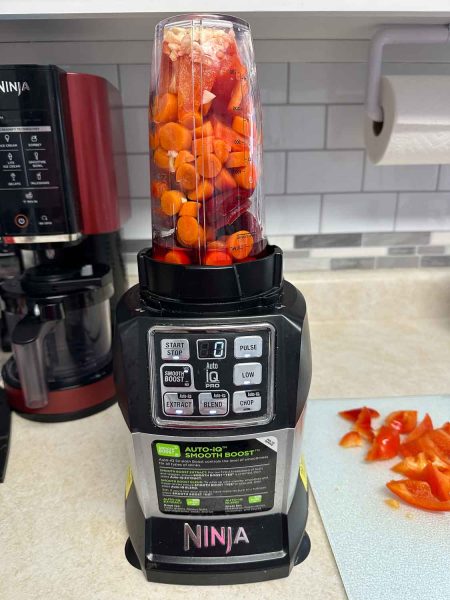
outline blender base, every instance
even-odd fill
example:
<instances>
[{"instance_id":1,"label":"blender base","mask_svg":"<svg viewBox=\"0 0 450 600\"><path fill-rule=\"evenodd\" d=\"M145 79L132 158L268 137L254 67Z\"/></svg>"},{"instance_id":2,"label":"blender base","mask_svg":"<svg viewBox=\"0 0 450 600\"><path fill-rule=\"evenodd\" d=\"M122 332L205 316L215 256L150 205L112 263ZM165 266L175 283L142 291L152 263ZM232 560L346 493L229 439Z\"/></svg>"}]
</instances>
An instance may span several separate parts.
<instances>
[{"instance_id":1,"label":"blender base","mask_svg":"<svg viewBox=\"0 0 450 600\"><path fill-rule=\"evenodd\" d=\"M137 569L142 570L147 580L152 582L182 585L228 585L259 582L288 577L293 567L303 562L309 554L311 547L310 538L305 530L308 501L308 494L299 479L292 503L287 515L279 515L280 519L275 526L281 526L283 542L278 551L269 552L266 559L261 559L256 552L253 560L244 563L237 554L219 562L205 557L192 558L187 561L180 547L180 553L171 555L161 555L157 552L164 552L161 548L165 542L164 535L168 536L173 544L177 542L177 531L182 532L179 528L185 521L192 521L191 514L184 519L145 519L138 500L135 486L133 481L126 500L126 519L131 538L127 539L125 546L125 555L129 563ZM257 519L256 528L265 529L264 515L250 517ZM271 530L269 525L267 536L278 533L276 529Z\"/></svg>"}]
</instances>

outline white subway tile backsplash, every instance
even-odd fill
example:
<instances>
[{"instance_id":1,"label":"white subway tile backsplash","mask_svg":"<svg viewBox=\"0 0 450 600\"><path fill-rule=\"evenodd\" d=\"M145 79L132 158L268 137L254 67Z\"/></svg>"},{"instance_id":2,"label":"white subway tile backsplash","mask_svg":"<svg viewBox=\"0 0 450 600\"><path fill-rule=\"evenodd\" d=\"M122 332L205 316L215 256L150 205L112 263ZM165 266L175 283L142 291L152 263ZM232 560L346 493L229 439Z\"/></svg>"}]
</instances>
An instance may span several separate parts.
<instances>
[{"instance_id":1,"label":"white subway tile backsplash","mask_svg":"<svg viewBox=\"0 0 450 600\"><path fill-rule=\"evenodd\" d=\"M364 183L363 189L366 191L380 191L435 190L437 181L438 170L438 166L430 165L424 165L376 166L367 159L366 160Z\"/></svg>"},{"instance_id":2,"label":"white subway tile backsplash","mask_svg":"<svg viewBox=\"0 0 450 600\"><path fill-rule=\"evenodd\" d=\"M314 192L341 192L360 191L363 165L363 151L318 151L314 152L288 152L288 168L287 189L288 193L301 192L305 193Z\"/></svg>"},{"instance_id":3,"label":"white subway tile backsplash","mask_svg":"<svg viewBox=\"0 0 450 600\"><path fill-rule=\"evenodd\" d=\"M148 127L148 112L146 108L124 108L123 112L125 132L125 139L126 151L129 153L148 153L149 146Z\"/></svg>"},{"instance_id":4,"label":"white subway tile backsplash","mask_svg":"<svg viewBox=\"0 0 450 600\"><path fill-rule=\"evenodd\" d=\"M259 63L257 66L257 70L258 84L260 88L261 100L263 104L282 104L287 102L287 93L288 63Z\"/></svg>"},{"instance_id":5,"label":"white subway tile backsplash","mask_svg":"<svg viewBox=\"0 0 450 600\"><path fill-rule=\"evenodd\" d=\"M263 118L264 148L268 150L279 149L308 149L323 148L324 144L325 116L325 107L313 106L309 107L293 106L283 106L282 108L273 106L265 106L263 110Z\"/></svg>"},{"instance_id":6,"label":"white subway tile backsplash","mask_svg":"<svg viewBox=\"0 0 450 600\"><path fill-rule=\"evenodd\" d=\"M438 189L441 190L450 190L450 165L441 165L440 169L439 178L439 182Z\"/></svg>"},{"instance_id":7,"label":"white subway tile backsplash","mask_svg":"<svg viewBox=\"0 0 450 600\"><path fill-rule=\"evenodd\" d=\"M147 107L149 96L149 85L151 69L150 64L131 64L129 65L119 65L120 85L122 96L124 106L134 106Z\"/></svg>"},{"instance_id":8,"label":"white subway tile backsplash","mask_svg":"<svg viewBox=\"0 0 450 600\"><path fill-rule=\"evenodd\" d=\"M321 233L365 232L374 231L393 231L396 205L396 193L368 193L366 194L325 194L323 200Z\"/></svg>"},{"instance_id":9,"label":"white subway tile backsplash","mask_svg":"<svg viewBox=\"0 0 450 600\"><path fill-rule=\"evenodd\" d=\"M264 152L264 159L263 173L264 183L264 190L266 194L280 194L285 192L285 172L286 154L283 152Z\"/></svg>"},{"instance_id":10,"label":"white subway tile backsplash","mask_svg":"<svg viewBox=\"0 0 450 600\"><path fill-rule=\"evenodd\" d=\"M151 214L150 199L135 199L131 201L131 216L122 230L124 239L134 239L151 240Z\"/></svg>"},{"instance_id":11,"label":"white subway tile backsplash","mask_svg":"<svg viewBox=\"0 0 450 600\"><path fill-rule=\"evenodd\" d=\"M411 192L400 194L396 226L396 230L401 231L429 231L450 230L450 193L439 192L431 193L418 193Z\"/></svg>"},{"instance_id":12,"label":"white subway tile backsplash","mask_svg":"<svg viewBox=\"0 0 450 600\"><path fill-rule=\"evenodd\" d=\"M298 233L318 233L319 229L320 209L320 195L299 195L297 196L266 196L266 210L267 230L268 236L291 235Z\"/></svg>"},{"instance_id":13,"label":"white subway tile backsplash","mask_svg":"<svg viewBox=\"0 0 450 600\"><path fill-rule=\"evenodd\" d=\"M83 73L100 76L106 79L116 87L119 88L118 73L118 66L111 64L87 64L89 65L83 64L82 65L76 64L71 64L69 65L60 65L63 69L69 72Z\"/></svg>"},{"instance_id":14,"label":"white subway tile backsplash","mask_svg":"<svg viewBox=\"0 0 450 600\"><path fill-rule=\"evenodd\" d=\"M358 148L364 148L364 127L363 122L364 109L363 105L330 105L328 107L326 147L331 149Z\"/></svg>"},{"instance_id":15,"label":"white subway tile backsplash","mask_svg":"<svg viewBox=\"0 0 450 600\"><path fill-rule=\"evenodd\" d=\"M128 155L127 157L130 192L130 197L135 198L149 198L150 192L149 160L148 155L147 155Z\"/></svg>"},{"instance_id":16,"label":"white subway tile backsplash","mask_svg":"<svg viewBox=\"0 0 450 600\"><path fill-rule=\"evenodd\" d=\"M362 63L292 63L290 70L290 94L289 101L293 103L364 103L364 94L366 74L366 65Z\"/></svg>"}]
</instances>

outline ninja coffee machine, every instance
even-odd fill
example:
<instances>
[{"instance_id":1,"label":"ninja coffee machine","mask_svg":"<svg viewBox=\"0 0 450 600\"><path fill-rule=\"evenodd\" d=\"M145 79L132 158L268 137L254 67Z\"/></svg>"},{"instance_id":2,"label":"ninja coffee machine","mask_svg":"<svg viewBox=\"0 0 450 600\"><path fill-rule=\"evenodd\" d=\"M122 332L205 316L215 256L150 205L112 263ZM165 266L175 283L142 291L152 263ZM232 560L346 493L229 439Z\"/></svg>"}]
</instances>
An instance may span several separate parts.
<instances>
[{"instance_id":1,"label":"ninja coffee machine","mask_svg":"<svg viewBox=\"0 0 450 600\"><path fill-rule=\"evenodd\" d=\"M232 16L188 15L164 20L156 28L150 104L153 245L138 254L139 282L124 295L118 305L115 347L115 375L121 409L130 431L131 462L126 485L127 559L151 581L184 584L218 584L251 582L287 576L294 565L306 559L311 543L305 530L308 508L307 480L302 457L302 431L311 375L311 354L305 300L298 290L282 278L282 251L267 244L263 232L261 174L262 156L260 107L249 24Z\"/></svg>"},{"instance_id":2,"label":"ninja coffee machine","mask_svg":"<svg viewBox=\"0 0 450 600\"><path fill-rule=\"evenodd\" d=\"M22 249L32 264L21 276L5 280L1 285L0 293L4 303L4 319L14 354L3 367L2 375L9 404L12 408L26 416L39 420L64 420L88 415L110 405L115 395L112 370L111 331L111 305L126 290L126 278L120 250L120 228L130 212L119 92L101 77L67 72L54 66L13 65L0 67L0 235L5 244Z\"/></svg>"}]
</instances>

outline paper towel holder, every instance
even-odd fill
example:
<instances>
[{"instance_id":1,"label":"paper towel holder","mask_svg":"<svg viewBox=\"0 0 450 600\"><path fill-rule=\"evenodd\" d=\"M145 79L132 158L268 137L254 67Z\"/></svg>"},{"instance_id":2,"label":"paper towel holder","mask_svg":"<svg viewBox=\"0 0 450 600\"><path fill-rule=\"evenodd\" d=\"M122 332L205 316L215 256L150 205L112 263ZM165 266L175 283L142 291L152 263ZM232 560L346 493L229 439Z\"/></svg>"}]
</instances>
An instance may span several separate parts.
<instances>
[{"instance_id":1,"label":"paper towel holder","mask_svg":"<svg viewBox=\"0 0 450 600\"><path fill-rule=\"evenodd\" d=\"M415 25L411 26L391 26L378 29L371 41L369 50L365 110L368 116L374 122L374 130L377 135L381 132L383 125L383 111L380 101L380 92L382 60L383 50L385 45L399 44L437 44L450 42L450 25Z\"/></svg>"}]
</instances>

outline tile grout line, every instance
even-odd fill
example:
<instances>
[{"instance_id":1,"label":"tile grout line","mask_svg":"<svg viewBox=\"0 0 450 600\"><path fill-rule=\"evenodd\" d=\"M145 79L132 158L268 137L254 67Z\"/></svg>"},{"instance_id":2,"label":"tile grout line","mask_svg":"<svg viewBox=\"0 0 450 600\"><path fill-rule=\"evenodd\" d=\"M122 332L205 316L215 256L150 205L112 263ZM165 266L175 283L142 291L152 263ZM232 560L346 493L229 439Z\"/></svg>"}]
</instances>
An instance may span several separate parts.
<instances>
[{"instance_id":1,"label":"tile grout line","mask_svg":"<svg viewBox=\"0 0 450 600\"><path fill-rule=\"evenodd\" d=\"M324 233L322 231L323 221L324 201L324 194L321 194L320 196L319 215L319 228L318 233L320 234Z\"/></svg>"},{"instance_id":2,"label":"tile grout line","mask_svg":"<svg viewBox=\"0 0 450 600\"><path fill-rule=\"evenodd\" d=\"M328 145L328 131L329 111L329 106L326 104L324 105L325 109L325 114L324 133L323 148L324 150L328 150L327 143Z\"/></svg>"},{"instance_id":3,"label":"tile grout line","mask_svg":"<svg viewBox=\"0 0 450 600\"><path fill-rule=\"evenodd\" d=\"M287 61L287 70L286 68L287 76L287 80L286 95L287 93L286 100L286 104L290 105L291 85L290 81L291 73L291 63ZM274 104L275 107L278 104Z\"/></svg>"},{"instance_id":4,"label":"tile grout line","mask_svg":"<svg viewBox=\"0 0 450 600\"><path fill-rule=\"evenodd\" d=\"M393 232L396 232L398 216L400 199L400 192L397 192L396 195L396 199L394 215L393 226Z\"/></svg>"},{"instance_id":5,"label":"tile grout line","mask_svg":"<svg viewBox=\"0 0 450 600\"><path fill-rule=\"evenodd\" d=\"M284 158L285 162L284 167L284 195L288 195L288 152L284 152Z\"/></svg>"},{"instance_id":6,"label":"tile grout line","mask_svg":"<svg viewBox=\"0 0 450 600\"><path fill-rule=\"evenodd\" d=\"M441 174L441 169L442 165L440 163L438 166L437 174L437 178L435 190L436 192L439 191L440 178Z\"/></svg>"},{"instance_id":7,"label":"tile grout line","mask_svg":"<svg viewBox=\"0 0 450 600\"><path fill-rule=\"evenodd\" d=\"M367 155L365 149L363 155L362 175L360 193L361 193L365 192L364 187L365 175L366 171Z\"/></svg>"}]
</instances>

